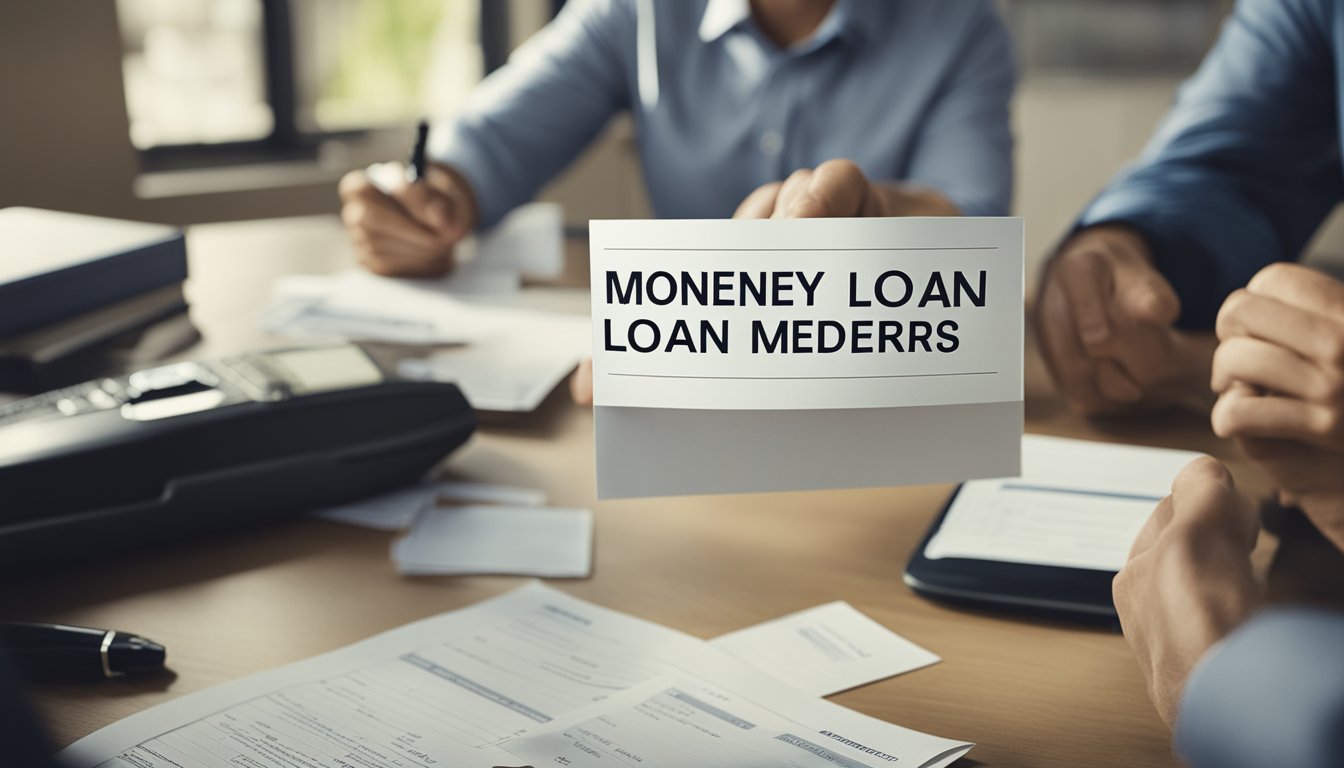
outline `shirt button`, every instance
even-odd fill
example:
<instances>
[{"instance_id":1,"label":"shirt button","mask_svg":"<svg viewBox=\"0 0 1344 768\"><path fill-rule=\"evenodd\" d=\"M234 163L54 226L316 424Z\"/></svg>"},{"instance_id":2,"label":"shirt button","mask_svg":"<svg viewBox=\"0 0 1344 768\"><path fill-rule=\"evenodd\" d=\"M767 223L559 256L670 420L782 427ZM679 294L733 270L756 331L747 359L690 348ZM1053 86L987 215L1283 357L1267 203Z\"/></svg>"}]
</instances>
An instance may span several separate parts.
<instances>
[{"instance_id":1,"label":"shirt button","mask_svg":"<svg viewBox=\"0 0 1344 768\"><path fill-rule=\"evenodd\" d=\"M778 131L771 130L763 133L759 140L759 148L762 154L769 156L774 156L779 154L784 149L784 140L782 135Z\"/></svg>"}]
</instances>

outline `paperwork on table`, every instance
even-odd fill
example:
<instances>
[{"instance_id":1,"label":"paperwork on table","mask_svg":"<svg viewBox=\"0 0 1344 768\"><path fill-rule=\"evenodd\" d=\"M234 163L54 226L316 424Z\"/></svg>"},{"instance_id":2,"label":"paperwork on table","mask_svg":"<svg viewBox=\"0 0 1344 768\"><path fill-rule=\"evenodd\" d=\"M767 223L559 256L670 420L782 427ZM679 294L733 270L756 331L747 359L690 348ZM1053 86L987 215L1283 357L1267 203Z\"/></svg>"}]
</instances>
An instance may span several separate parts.
<instances>
[{"instance_id":1,"label":"paperwork on table","mask_svg":"<svg viewBox=\"0 0 1344 768\"><path fill-rule=\"evenodd\" d=\"M1174 477L1199 453L1032 435L1022 438L1022 476L1017 478L975 481L962 484L938 531L925 549L925 557L932 559L953 557L1111 571L1118 571L1124 564L1133 541L1159 501L1168 494Z\"/></svg>"},{"instance_id":2,"label":"paperwork on table","mask_svg":"<svg viewBox=\"0 0 1344 768\"><path fill-rule=\"evenodd\" d=\"M810 696L745 665L701 640L534 584L468 608L419 621L317 657L178 698L105 727L61 752L60 760L73 768L261 767L266 768L404 768L431 765L471 768L532 765L667 767L784 765L811 768L948 765L973 746L893 726Z\"/></svg>"},{"instance_id":3,"label":"paperwork on table","mask_svg":"<svg viewBox=\"0 0 1344 768\"><path fill-rule=\"evenodd\" d=\"M345 338L419 345L460 345L419 359L402 360L398 372L409 378L456 382L472 406L480 410L531 411L591 352L590 322L587 316L539 311L464 301L419 281L384 278L358 271L350 271L329 276L295 275L278 280L273 301L263 320L263 328L274 334L305 339Z\"/></svg>"},{"instance_id":4,"label":"paperwork on table","mask_svg":"<svg viewBox=\"0 0 1344 768\"><path fill-rule=\"evenodd\" d=\"M384 531L400 531L410 528L419 514L439 502L498 504L516 506L539 506L545 503L545 494L539 490L481 483L453 481L431 481L407 488L316 511L311 514L321 519Z\"/></svg>"},{"instance_id":5,"label":"paperwork on table","mask_svg":"<svg viewBox=\"0 0 1344 768\"><path fill-rule=\"evenodd\" d=\"M572 372L580 361L591 352L588 317L553 314L538 319L529 312L518 324L504 332L497 332L469 346L442 351L421 359L405 359L398 364L398 373L408 379L450 381L457 384L475 409L524 413L536 409L550 392Z\"/></svg>"},{"instance_id":6,"label":"paperwork on table","mask_svg":"<svg viewBox=\"0 0 1344 768\"><path fill-rule=\"evenodd\" d=\"M561 578L581 578L590 575L592 566L593 516L591 510L482 505L453 507L432 507L420 513L409 533L392 544L392 557L400 573L408 575L506 574Z\"/></svg>"},{"instance_id":7,"label":"paperwork on table","mask_svg":"<svg viewBox=\"0 0 1344 768\"><path fill-rule=\"evenodd\" d=\"M438 481L419 485L313 512L312 517L381 531L407 531L407 535L391 544L391 558L400 573L407 575L503 574L560 578L580 578L590 575L592 567L593 518L591 510L544 508L545 494L538 490L472 482Z\"/></svg>"},{"instance_id":8,"label":"paperwork on table","mask_svg":"<svg viewBox=\"0 0 1344 768\"><path fill-rule=\"evenodd\" d=\"M836 601L723 635L710 642L718 648L770 675L787 681L807 693L818 696L827 696L862 685L924 667L941 661L938 656L894 633L845 602Z\"/></svg>"}]
</instances>

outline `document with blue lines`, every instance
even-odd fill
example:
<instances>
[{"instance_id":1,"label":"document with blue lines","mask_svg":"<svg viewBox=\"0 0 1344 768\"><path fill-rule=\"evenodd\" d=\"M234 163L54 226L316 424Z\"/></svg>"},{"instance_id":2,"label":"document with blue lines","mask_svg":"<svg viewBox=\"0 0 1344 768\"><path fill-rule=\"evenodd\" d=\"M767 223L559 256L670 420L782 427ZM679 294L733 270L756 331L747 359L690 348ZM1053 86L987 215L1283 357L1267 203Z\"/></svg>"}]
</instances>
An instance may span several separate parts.
<instances>
[{"instance_id":1,"label":"document with blue lines","mask_svg":"<svg viewBox=\"0 0 1344 768\"><path fill-rule=\"evenodd\" d=\"M1180 470L1200 453L1033 435L1023 436L1021 476L1008 479L980 480L963 484L924 554L928 559L962 558L1108 571L1118 571L1124 564L1134 540Z\"/></svg>"},{"instance_id":2,"label":"document with blue lines","mask_svg":"<svg viewBox=\"0 0 1344 768\"><path fill-rule=\"evenodd\" d=\"M871 218L737 221L593 221L590 232L599 495L604 497L940 482L1015 473L1021 424L1023 332L1023 222L1016 218ZM826 453L813 452L796 440L825 440ZM684 450L720 445L699 461ZM666 477L684 478L679 487ZM922 445L914 451L912 432Z\"/></svg>"},{"instance_id":3,"label":"document with blue lines","mask_svg":"<svg viewBox=\"0 0 1344 768\"><path fill-rule=\"evenodd\" d=\"M885 723L811 696L755 670L705 642L659 625L599 607L535 583L503 596L395 629L330 653L182 697L119 721L75 743L60 755L61 764L77 768L238 768L426 768L489 768L524 764L504 749L517 736L564 722L587 721L607 713L606 699L630 690L658 691L675 686L703 699L714 696L721 713L731 706L760 730L737 728L732 732L745 742L733 754L786 751L797 768L877 768L891 761L874 758L875 751L912 766L943 765L971 748L971 744L939 738ZM681 768L686 761L652 759L645 761L613 761L616 765ZM791 746L772 742L772 731L791 734ZM629 746L644 751L649 743L631 738Z\"/></svg>"}]
</instances>

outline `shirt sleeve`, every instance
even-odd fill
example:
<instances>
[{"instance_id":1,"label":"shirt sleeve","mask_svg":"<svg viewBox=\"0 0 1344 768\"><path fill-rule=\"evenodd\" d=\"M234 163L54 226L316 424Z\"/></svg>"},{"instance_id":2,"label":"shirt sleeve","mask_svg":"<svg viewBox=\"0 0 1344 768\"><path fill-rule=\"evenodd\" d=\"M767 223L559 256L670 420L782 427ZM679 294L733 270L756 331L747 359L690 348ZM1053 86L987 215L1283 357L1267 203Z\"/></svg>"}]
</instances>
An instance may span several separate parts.
<instances>
[{"instance_id":1,"label":"shirt sleeve","mask_svg":"<svg viewBox=\"0 0 1344 768\"><path fill-rule=\"evenodd\" d=\"M957 61L924 119L915 143L908 179L937 189L967 216L1001 216L1010 213L1013 181L1013 140L1009 107L1018 76L1010 36L1001 18L990 3L976 3L957 47Z\"/></svg>"},{"instance_id":2,"label":"shirt sleeve","mask_svg":"<svg viewBox=\"0 0 1344 768\"><path fill-rule=\"evenodd\" d=\"M430 144L431 157L458 170L468 179L477 195L481 228L491 227L512 209L532 199L541 188L581 152L614 114L629 105L627 54L634 46L636 18L632 3L619 0L570 0L552 22L517 50L506 65L487 77L469 98L463 110L437 132Z\"/></svg>"},{"instance_id":3,"label":"shirt sleeve","mask_svg":"<svg viewBox=\"0 0 1344 768\"><path fill-rule=\"evenodd\" d=\"M1344 750L1344 615L1305 609L1278 609L1259 613L1210 652L1197 666L1185 688L1175 730L1176 751L1194 768L1247 768L1265 766L1289 768L1325 768L1338 765Z\"/></svg>"},{"instance_id":4,"label":"shirt sleeve","mask_svg":"<svg viewBox=\"0 0 1344 768\"><path fill-rule=\"evenodd\" d=\"M1339 153L1336 87L1329 36L1335 4L1322 0L1239 0L1215 45L1194 77L1181 88L1176 104L1138 163L1122 174L1084 211L1080 226L1123 221L1145 235L1160 269L1171 282L1182 302L1181 326L1211 328L1222 300L1270 262L1296 259L1313 233L1344 192Z\"/></svg>"}]
</instances>

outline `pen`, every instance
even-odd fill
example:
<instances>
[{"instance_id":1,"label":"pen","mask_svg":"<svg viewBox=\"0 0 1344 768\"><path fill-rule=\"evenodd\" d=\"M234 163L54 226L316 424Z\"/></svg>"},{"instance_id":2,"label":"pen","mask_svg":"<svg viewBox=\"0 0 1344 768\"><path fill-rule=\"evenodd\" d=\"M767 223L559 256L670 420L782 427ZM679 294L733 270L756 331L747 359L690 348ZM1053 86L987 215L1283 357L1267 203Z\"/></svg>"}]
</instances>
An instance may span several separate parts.
<instances>
[{"instance_id":1,"label":"pen","mask_svg":"<svg viewBox=\"0 0 1344 768\"><path fill-rule=\"evenodd\" d=\"M427 120L420 120L417 127L417 138L411 154L407 169L407 180L412 183L419 181L425 177L426 169L426 148L429 126Z\"/></svg>"},{"instance_id":2,"label":"pen","mask_svg":"<svg viewBox=\"0 0 1344 768\"><path fill-rule=\"evenodd\" d=\"M33 680L86 680L111 678L162 670L166 653L163 646L127 632L54 624L20 623L6 623L0 626L0 650L7 654L21 673Z\"/></svg>"}]
</instances>

